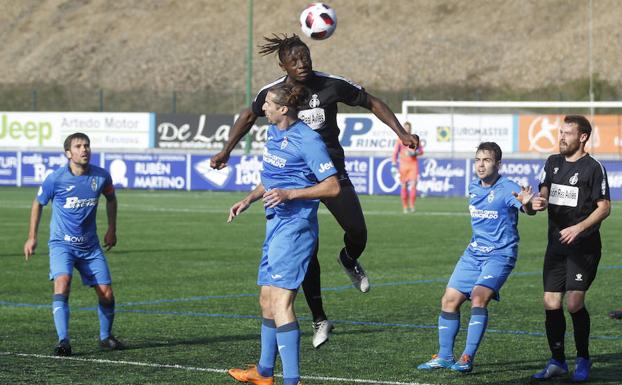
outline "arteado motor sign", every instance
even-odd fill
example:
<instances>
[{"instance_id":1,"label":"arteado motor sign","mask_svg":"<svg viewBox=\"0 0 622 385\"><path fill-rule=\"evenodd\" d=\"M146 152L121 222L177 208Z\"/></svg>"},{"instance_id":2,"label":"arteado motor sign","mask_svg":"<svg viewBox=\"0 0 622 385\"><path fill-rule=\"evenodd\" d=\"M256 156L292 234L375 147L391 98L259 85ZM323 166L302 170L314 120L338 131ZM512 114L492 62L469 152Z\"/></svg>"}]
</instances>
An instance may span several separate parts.
<instances>
[{"instance_id":1,"label":"arteado motor sign","mask_svg":"<svg viewBox=\"0 0 622 385\"><path fill-rule=\"evenodd\" d=\"M65 137L76 132L83 132L90 137L92 147L99 150L106 149L143 149L149 147L150 113L94 113L90 112L68 113L5 112L0 114L0 147L27 148L61 148Z\"/></svg>"}]
</instances>

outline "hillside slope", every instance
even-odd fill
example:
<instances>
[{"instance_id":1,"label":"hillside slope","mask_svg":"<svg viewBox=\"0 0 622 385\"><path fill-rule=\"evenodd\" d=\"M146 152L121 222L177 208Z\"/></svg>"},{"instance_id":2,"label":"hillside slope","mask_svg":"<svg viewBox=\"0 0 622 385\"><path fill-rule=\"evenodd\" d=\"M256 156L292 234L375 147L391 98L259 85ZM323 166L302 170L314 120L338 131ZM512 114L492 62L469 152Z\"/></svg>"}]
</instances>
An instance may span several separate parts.
<instances>
[{"instance_id":1,"label":"hillside slope","mask_svg":"<svg viewBox=\"0 0 622 385\"><path fill-rule=\"evenodd\" d=\"M329 3L338 11L338 28L334 36L323 42L309 41L316 69L342 75L375 90L397 90L453 86L491 88L538 89L587 78L589 73L588 0L333 0ZM245 72L247 0L194 0L190 1L156 0L0 0L0 85L57 84L120 90L142 89L164 91L245 90ZM616 88L622 87L622 4L616 0L593 0L593 69L598 78ZM261 37L276 32L299 33L297 18L306 1L254 0L254 46L261 42ZM260 57L254 48L253 90L280 75L275 57Z\"/></svg>"}]
</instances>

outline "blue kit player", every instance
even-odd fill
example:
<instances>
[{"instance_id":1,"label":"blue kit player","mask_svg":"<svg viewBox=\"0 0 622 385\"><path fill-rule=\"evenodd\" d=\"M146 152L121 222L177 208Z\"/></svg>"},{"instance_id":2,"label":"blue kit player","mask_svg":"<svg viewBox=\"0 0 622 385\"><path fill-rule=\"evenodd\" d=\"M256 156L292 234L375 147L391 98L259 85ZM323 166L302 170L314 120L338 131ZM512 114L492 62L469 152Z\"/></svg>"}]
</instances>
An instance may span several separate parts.
<instances>
[{"instance_id":1,"label":"blue kit player","mask_svg":"<svg viewBox=\"0 0 622 385\"><path fill-rule=\"evenodd\" d=\"M281 359L284 385L296 385L300 383L299 363L300 330L293 306L297 291L305 277L309 263L317 247L318 235L317 212L320 198L335 197L340 191L337 173L320 135L296 117L298 110L307 94L303 87L282 82L272 87L267 94L262 108L270 123L263 155L263 169L261 175L261 184L244 199L234 204L230 209L229 222L244 211L256 200L263 199L267 224L257 282L260 287L260 303L262 315L261 338L261 354L258 364L247 369L229 369L229 375L241 382L263 385L274 385L274 370L277 352Z\"/></svg>"},{"instance_id":2,"label":"blue kit player","mask_svg":"<svg viewBox=\"0 0 622 385\"><path fill-rule=\"evenodd\" d=\"M54 280L54 292L52 301L53 317L59 341L53 353L58 356L71 356L71 350L68 325L70 312L68 302L74 266L79 271L84 285L93 286L99 299L98 314L100 322L100 347L109 350L123 349L123 345L111 333L115 310L115 306L110 274L106 258L100 246L96 226L96 215L99 198L102 193L107 198L106 208L108 220L108 228L104 238L104 245L108 250L116 245L116 225L117 203L111 177L106 170L90 164L91 151L89 137L82 133L74 133L64 140L64 150L69 161L67 165L50 174L44 181L32 205L28 238L24 245L24 254L27 261L33 254L37 246L37 234L43 207L52 201L52 216L50 224L49 252L50 262L50 280Z\"/></svg>"},{"instance_id":3,"label":"blue kit player","mask_svg":"<svg viewBox=\"0 0 622 385\"><path fill-rule=\"evenodd\" d=\"M471 218L472 236L470 243L456 265L441 301L441 313L438 320L439 350L429 361L419 365L417 369L428 370L445 368L460 372L471 372L473 364L473 360L484 334L488 320L487 306L491 299L499 300L499 291L514 267L517 259L519 236L517 227L518 221L518 213L532 198L531 188L522 188L512 181L500 175L499 171L502 154L500 147L495 142L484 142L478 146L475 158L475 169L478 179L473 180L469 186L469 210ZM455 338L460 328L460 307L467 299L471 300L471 317L469 323L465 350L458 361L454 360L453 350Z\"/></svg>"}]
</instances>

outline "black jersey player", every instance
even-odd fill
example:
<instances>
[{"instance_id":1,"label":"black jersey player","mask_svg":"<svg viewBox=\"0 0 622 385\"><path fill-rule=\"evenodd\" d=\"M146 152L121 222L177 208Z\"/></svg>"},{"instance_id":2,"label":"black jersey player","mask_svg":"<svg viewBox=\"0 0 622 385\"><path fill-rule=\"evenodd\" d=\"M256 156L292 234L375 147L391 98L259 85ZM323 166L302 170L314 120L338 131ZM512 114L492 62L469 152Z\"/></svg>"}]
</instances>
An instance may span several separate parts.
<instances>
[{"instance_id":1,"label":"black jersey player","mask_svg":"<svg viewBox=\"0 0 622 385\"><path fill-rule=\"evenodd\" d=\"M296 34L292 36L282 35L265 38L266 43L259 48L262 56L277 52L280 67L286 75L263 87L258 94L250 107L243 110L234 124L228 142L223 150L211 158L211 167L219 169L225 167L232 151L237 144L250 129L258 116L265 116L261 108L270 86L283 82L303 85L308 91L308 97L299 113L299 118L319 133L327 146L329 154L338 172L338 176L341 186L341 192L339 197L321 200L344 230L344 246L340 252L338 260L356 288L363 292L369 291L369 282L366 274L358 260L365 248L367 240L367 229L358 197L345 169L345 155L338 138L340 132L337 123L337 103L341 102L353 106L360 106L369 110L396 133L404 145L414 148L418 145L418 137L404 130L395 115L385 103L367 92L360 86L343 78L327 74L313 70L310 49ZM313 346L317 347L328 340L328 335L334 326L327 318L322 305L320 282L320 268L316 251L310 263L303 287L307 302L313 314L314 328Z\"/></svg>"},{"instance_id":2,"label":"black jersey player","mask_svg":"<svg viewBox=\"0 0 622 385\"><path fill-rule=\"evenodd\" d=\"M560 153L548 157L540 181L540 199L533 199L532 208L537 211L548 209L548 241L543 268L545 320L546 333L552 357L543 370L535 374L532 378L543 380L567 374L568 368L565 361L564 336L566 325L562 302L565 295L567 309L572 318L577 355L572 381L581 382L588 380L591 364L588 347L590 328L590 318L584 302L586 293L595 277L601 253L600 223L610 214L610 196L606 172L602 165L584 150L592 130L590 122L583 116L570 115L565 117L559 135Z\"/></svg>"}]
</instances>

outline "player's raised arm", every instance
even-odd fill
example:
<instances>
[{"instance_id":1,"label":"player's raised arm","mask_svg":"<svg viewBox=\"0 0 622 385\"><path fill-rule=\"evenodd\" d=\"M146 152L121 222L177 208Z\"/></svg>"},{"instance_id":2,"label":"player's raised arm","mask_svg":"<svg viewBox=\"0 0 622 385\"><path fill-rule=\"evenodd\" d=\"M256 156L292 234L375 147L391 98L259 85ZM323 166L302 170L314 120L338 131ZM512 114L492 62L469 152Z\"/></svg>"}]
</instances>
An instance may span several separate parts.
<instances>
[{"instance_id":1,"label":"player's raised arm","mask_svg":"<svg viewBox=\"0 0 622 385\"><path fill-rule=\"evenodd\" d=\"M215 169L221 169L226 167L231 153L240 140L249 132L258 117L252 112L251 108L245 108L240 114L234 123L231 129L228 141L226 144L224 149L212 157L210 161L210 166Z\"/></svg>"},{"instance_id":2,"label":"player's raised arm","mask_svg":"<svg viewBox=\"0 0 622 385\"><path fill-rule=\"evenodd\" d=\"M412 148L416 148L419 144L419 139L418 135L409 133L404 129L391 109L381 100L370 94L368 94L368 104L366 107L377 117L394 131L405 146Z\"/></svg>"},{"instance_id":3,"label":"player's raised arm","mask_svg":"<svg viewBox=\"0 0 622 385\"><path fill-rule=\"evenodd\" d=\"M37 235L43 207L36 198L35 198L32 204L31 210L29 230L28 238L24 245L24 255L26 260L29 260L30 256L34 255L37 244Z\"/></svg>"}]
</instances>

